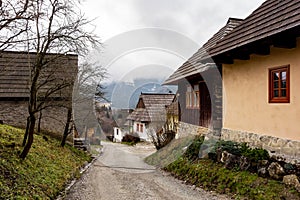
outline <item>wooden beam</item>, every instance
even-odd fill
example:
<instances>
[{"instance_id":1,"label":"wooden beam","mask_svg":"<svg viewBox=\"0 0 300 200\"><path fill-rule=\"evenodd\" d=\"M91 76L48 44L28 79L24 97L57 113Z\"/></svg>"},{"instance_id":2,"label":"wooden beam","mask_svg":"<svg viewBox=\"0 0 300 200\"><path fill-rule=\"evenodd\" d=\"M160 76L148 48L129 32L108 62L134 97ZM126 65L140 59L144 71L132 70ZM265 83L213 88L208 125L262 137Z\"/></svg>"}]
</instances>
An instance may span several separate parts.
<instances>
[{"instance_id":1,"label":"wooden beam","mask_svg":"<svg viewBox=\"0 0 300 200\"><path fill-rule=\"evenodd\" d=\"M274 47L281 48L285 48L289 49L296 48L297 46L297 41L295 37L286 35L284 36L279 37L275 39L274 38L273 45L274 43Z\"/></svg>"},{"instance_id":2,"label":"wooden beam","mask_svg":"<svg viewBox=\"0 0 300 200\"><path fill-rule=\"evenodd\" d=\"M226 55L221 55L215 58L214 59L215 63L218 64L233 64L234 62L233 58L228 54Z\"/></svg>"},{"instance_id":3,"label":"wooden beam","mask_svg":"<svg viewBox=\"0 0 300 200\"><path fill-rule=\"evenodd\" d=\"M249 47L245 46L243 47L241 47L236 49L229 52L228 52L226 56L231 59L234 60L234 59L243 60L249 60L250 58L251 51L250 53Z\"/></svg>"},{"instance_id":4,"label":"wooden beam","mask_svg":"<svg viewBox=\"0 0 300 200\"><path fill-rule=\"evenodd\" d=\"M240 52L238 53L237 51L234 55L234 59L243 60L249 60L250 58L250 54L246 52Z\"/></svg>"},{"instance_id":5,"label":"wooden beam","mask_svg":"<svg viewBox=\"0 0 300 200\"><path fill-rule=\"evenodd\" d=\"M259 55L270 55L270 45L258 45L254 48L253 49L253 53Z\"/></svg>"}]
</instances>

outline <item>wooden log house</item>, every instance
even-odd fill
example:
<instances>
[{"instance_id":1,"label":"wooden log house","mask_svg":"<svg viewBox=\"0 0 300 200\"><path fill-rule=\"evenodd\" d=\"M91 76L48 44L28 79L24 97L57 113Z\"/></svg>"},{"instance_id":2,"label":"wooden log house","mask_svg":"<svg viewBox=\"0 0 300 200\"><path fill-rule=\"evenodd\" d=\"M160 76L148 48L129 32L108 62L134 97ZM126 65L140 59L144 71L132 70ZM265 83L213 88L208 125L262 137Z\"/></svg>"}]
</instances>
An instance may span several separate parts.
<instances>
[{"instance_id":1,"label":"wooden log house","mask_svg":"<svg viewBox=\"0 0 300 200\"><path fill-rule=\"evenodd\" d=\"M47 63L41 73L38 83L39 90L38 99L46 101L47 108L38 113L38 117L41 117L41 129L53 132L63 132L66 121L67 113L66 106L71 106L72 100L72 91L74 82L77 75L78 65L78 59L77 55L46 54L46 59ZM30 92L31 69L35 62L36 53L4 51L0 53L0 118L4 123L24 128L26 125L26 120L28 116L28 104ZM54 93L53 90L63 85L63 89L58 90Z\"/></svg>"}]
</instances>

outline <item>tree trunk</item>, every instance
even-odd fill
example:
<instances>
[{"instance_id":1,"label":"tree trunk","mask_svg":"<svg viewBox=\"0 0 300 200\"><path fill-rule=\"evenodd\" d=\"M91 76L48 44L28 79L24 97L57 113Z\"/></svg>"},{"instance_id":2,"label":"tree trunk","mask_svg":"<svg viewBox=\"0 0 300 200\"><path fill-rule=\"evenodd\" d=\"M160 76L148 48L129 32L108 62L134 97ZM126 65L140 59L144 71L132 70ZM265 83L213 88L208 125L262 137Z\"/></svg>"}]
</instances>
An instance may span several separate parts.
<instances>
[{"instance_id":1,"label":"tree trunk","mask_svg":"<svg viewBox=\"0 0 300 200\"><path fill-rule=\"evenodd\" d=\"M30 149L33 142L34 130L35 126L36 118L34 114L31 114L29 120L30 122L29 129L27 142L21 154L20 153L20 158L23 159L25 159Z\"/></svg>"},{"instance_id":2,"label":"tree trunk","mask_svg":"<svg viewBox=\"0 0 300 200\"><path fill-rule=\"evenodd\" d=\"M68 110L67 116L67 120L64 131L63 136L61 143L61 146L64 147L66 142L67 137L69 134L69 128L72 117L72 110L70 107Z\"/></svg>"},{"instance_id":3,"label":"tree trunk","mask_svg":"<svg viewBox=\"0 0 300 200\"><path fill-rule=\"evenodd\" d=\"M86 125L84 128L84 133L85 141L85 145L87 142L87 130L88 132L87 127Z\"/></svg>"},{"instance_id":4,"label":"tree trunk","mask_svg":"<svg viewBox=\"0 0 300 200\"><path fill-rule=\"evenodd\" d=\"M27 117L27 121L26 128L23 140L22 147L24 147L26 143L28 136L29 129L30 125L30 117Z\"/></svg>"},{"instance_id":5,"label":"tree trunk","mask_svg":"<svg viewBox=\"0 0 300 200\"><path fill-rule=\"evenodd\" d=\"M41 123L42 115L42 111L40 111L39 114L38 123L38 127L37 131L40 132L41 132Z\"/></svg>"}]
</instances>

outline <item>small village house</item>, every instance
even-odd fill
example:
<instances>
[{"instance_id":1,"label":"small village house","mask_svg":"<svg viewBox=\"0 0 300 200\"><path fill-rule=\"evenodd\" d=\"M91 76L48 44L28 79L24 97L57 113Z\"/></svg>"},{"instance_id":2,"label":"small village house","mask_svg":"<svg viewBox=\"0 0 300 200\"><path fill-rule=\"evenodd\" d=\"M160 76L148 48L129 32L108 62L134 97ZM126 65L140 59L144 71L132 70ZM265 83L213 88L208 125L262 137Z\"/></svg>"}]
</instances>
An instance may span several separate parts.
<instances>
[{"instance_id":1,"label":"small village house","mask_svg":"<svg viewBox=\"0 0 300 200\"><path fill-rule=\"evenodd\" d=\"M122 140L125 135L124 133L123 135L122 129L118 127L114 127L114 137L113 141L116 142L122 142Z\"/></svg>"},{"instance_id":2,"label":"small village house","mask_svg":"<svg viewBox=\"0 0 300 200\"><path fill-rule=\"evenodd\" d=\"M214 130L214 134L218 136L221 134L222 122L222 75L221 71L222 69L221 65L218 65L211 60L204 64L197 61L208 54L207 50L213 46L226 35L242 22L242 19L230 18L224 27L223 27L210 39L190 58L171 75L164 83L165 84L178 85L178 96L177 98L179 109L180 128L177 134L179 136L186 133L197 134L208 131L208 129Z\"/></svg>"},{"instance_id":3,"label":"small village house","mask_svg":"<svg viewBox=\"0 0 300 200\"><path fill-rule=\"evenodd\" d=\"M133 130L133 134L135 134L143 141L151 141L151 136L154 136L157 131L161 130L164 125L166 121L166 106L170 105L174 98L175 94L161 94L145 93L141 93L138 102L134 111L129 115L127 119L130 120Z\"/></svg>"},{"instance_id":4,"label":"small village house","mask_svg":"<svg viewBox=\"0 0 300 200\"><path fill-rule=\"evenodd\" d=\"M202 54L198 52L189 59L193 65L190 69L185 63L166 81L167 84L174 83L179 84L179 91L182 95L181 104L182 112L191 112L189 107L198 108L198 114L192 116L197 121L193 121L181 113L181 121L201 126L206 126L213 129L217 118L221 116L222 122L220 135L222 139L240 142L246 142L252 146L263 147L271 152L296 157L300 157L300 132L297 126L300 115L299 87L300 83L300 56L300 2L292 0L281 1L277 0L267 0L244 20L238 20L234 27L218 39L214 40L219 32L209 41L213 40L214 45L203 46L207 53ZM195 81L200 82L204 81L209 91L212 115L208 126L201 122L201 111L206 112L201 103L201 93L206 93L206 89L195 87L193 83L185 86L179 81L184 80L190 83L194 75ZM210 83L200 78L210 71L212 66L218 67L222 78L221 91L210 89ZM197 103L190 103L190 91L199 92L200 99L199 108ZM214 108L216 111L219 102L221 102L222 113L218 116L214 116ZM216 96L221 96L221 101L216 101ZM219 88L218 83L214 88ZM193 99L198 99L197 94Z\"/></svg>"},{"instance_id":5,"label":"small village house","mask_svg":"<svg viewBox=\"0 0 300 200\"><path fill-rule=\"evenodd\" d=\"M114 128L113 126L114 132L114 137L113 141L116 142L122 142L123 137L131 132L132 132L129 122L127 119L127 117L134 111L131 109L114 109L113 112L113 114L115 122L116 122Z\"/></svg>"},{"instance_id":6,"label":"small village house","mask_svg":"<svg viewBox=\"0 0 300 200\"><path fill-rule=\"evenodd\" d=\"M38 118L41 122L41 129L49 131L62 133L65 126L67 115L67 107L71 106L72 100L72 94L73 84L77 76L78 64L78 59L77 55L46 54L46 59L48 60L47 69L41 73L39 82L40 88L38 98L43 98L47 95L46 103L47 107L38 113ZM1 51L0 56L0 120L7 124L25 128L28 115L28 109L30 74L30 69L34 64L36 53L5 51ZM61 90L57 90L57 92L53 92L53 88L57 87L58 85L63 86Z\"/></svg>"}]
</instances>

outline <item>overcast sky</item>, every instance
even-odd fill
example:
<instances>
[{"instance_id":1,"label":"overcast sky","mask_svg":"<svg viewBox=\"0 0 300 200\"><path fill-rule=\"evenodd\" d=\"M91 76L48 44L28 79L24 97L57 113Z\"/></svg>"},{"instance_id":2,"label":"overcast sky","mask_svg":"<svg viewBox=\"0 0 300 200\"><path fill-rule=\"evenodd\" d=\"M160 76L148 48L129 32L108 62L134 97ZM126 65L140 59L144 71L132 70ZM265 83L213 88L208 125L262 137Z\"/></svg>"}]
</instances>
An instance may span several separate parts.
<instances>
[{"instance_id":1,"label":"overcast sky","mask_svg":"<svg viewBox=\"0 0 300 200\"><path fill-rule=\"evenodd\" d=\"M89 19L97 18L93 23L95 26L95 32L99 35L104 46L101 50L101 53L96 53L94 57L104 66L108 69L110 76L109 80L126 81L131 82L132 79L145 76L152 77L167 78L175 70L201 46L215 33L226 24L229 17L241 18L245 18L264 2L264 0L252 0L250 1L242 0L143 0L85 0L83 3L83 10ZM142 70L153 66L154 70Z\"/></svg>"}]
</instances>

